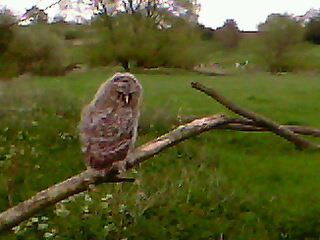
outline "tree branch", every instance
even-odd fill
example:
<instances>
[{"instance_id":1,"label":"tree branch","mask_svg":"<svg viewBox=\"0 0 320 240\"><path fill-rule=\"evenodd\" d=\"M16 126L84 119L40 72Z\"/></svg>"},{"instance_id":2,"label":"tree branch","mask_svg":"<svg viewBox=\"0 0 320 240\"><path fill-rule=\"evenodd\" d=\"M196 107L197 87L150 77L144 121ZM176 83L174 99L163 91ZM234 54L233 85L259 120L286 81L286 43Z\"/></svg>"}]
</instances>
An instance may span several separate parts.
<instances>
[{"instance_id":1,"label":"tree branch","mask_svg":"<svg viewBox=\"0 0 320 240\"><path fill-rule=\"evenodd\" d=\"M223 126L220 126L219 129L233 130L236 131L256 132L266 132L270 130L268 130L262 127L257 126L253 123L247 124L243 124L235 122L235 123L230 122L230 123ZM293 132L297 134L311 136L316 137L320 137L320 129L318 129L310 127L301 126L293 125L280 125L281 128L286 128Z\"/></svg>"},{"instance_id":2,"label":"tree branch","mask_svg":"<svg viewBox=\"0 0 320 240\"><path fill-rule=\"evenodd\" d=\"M319 148L319 146L308 141L302 138L287 128L282 126L271 120L265 117L245 109L235 104L220 94L212 88L208 88L201 84L196 82L191 83L192 87L206 94L214 99L218 102L223 105L230 110L239 115L252 120L259 126L264 128L282 137L295 144L297 148L302 149L308 148L317 149Z\"/></svg>"},{"instance_id":3,"label":"tree branch","mask_svg":"<svg viewBox=\"0 0 320 240\"><path fill-rule=\"evenodd\" d=\"M206 117L195 120L190 123L180 126L168 133L154 140L147 143L133 151L128 158L119 164L114 164L112 169L107 176L101 176L100 173L92 169L89 169L81 173L38 193L34 196L12 208L0 213L0 232L8 230L42 210L70 196L86 190L89 185L110 182L122 182L127 179L118 178L117 175L122 172L130 169L144 161L152 157L160 152L177 144L184 140L215 128L220 125L228 123L229 119L222 115L216 115L214 116Z\"/></svg>"},{"instance_id":4,"label":"tree branch","mask_svg":"<svg viewBox=\"0 0 320 240\"><path fill-rule=\"evenodd\" d=\"M133 0L128 0L129 6L132 14L136 13L135 12L135 10L133 6Z\"/></svg>"},{"instance_id":5,"label":"tree branch","mask_svg":"<svg viewBox=\"0 0 320 240\"><path fill-rule=\"evenodd\" d=\"M129 10L125 1L126 0L122 0L122 4L124 5L125 12L128 13L129 13Z\"/></svg>"},{"instance_id":6,"label":"tree branch","mask_svg":"<svg viewBox=\"0 0 320 240\"><path fill-rule=\"evenodd\" d=\"M227 124L218 126L217 129L228 130L240 131L247 132L267 132L270 131L266 129L258 125L258 124L251 120L241 118L237 119L232 119L230 118L229 122ZM320 129L314 127L295 125L279 125L282 127L287 128L293 132L297 134L316 137L320 137ZM199 118L200 117L192 116L180 116L178 120L177 119L177 124L183 124L194 120Z\"/></svg>"}]
</instances>

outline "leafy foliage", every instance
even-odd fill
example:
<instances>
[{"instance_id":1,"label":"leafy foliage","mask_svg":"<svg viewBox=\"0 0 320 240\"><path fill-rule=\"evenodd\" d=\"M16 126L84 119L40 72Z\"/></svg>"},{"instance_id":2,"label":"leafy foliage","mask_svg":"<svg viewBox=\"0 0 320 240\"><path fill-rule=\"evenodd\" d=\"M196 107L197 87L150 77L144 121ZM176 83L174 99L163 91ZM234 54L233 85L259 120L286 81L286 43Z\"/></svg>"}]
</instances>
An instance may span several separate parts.
<instances>
[{"instance_id":1,"label":"leafy foliage","mask_svg":"<svg viewBox=\"0 0 320 240\"><path fill-rule=\"evenodd\" d=\"M227 19L222 27L218 28L215 32L214 35L217 41L223 46L228 49L233 49L237 47L239 43L241 38L239 29L238 28L237 23L232 19Z\"/></svg>"},{"instance_id":2,"label":"leafy foliage","mask_svg":"<svg viewBox=\"0 0 320 240\"><path fill-rule=\"evenodd\" d=\"M14 22L14 18L6 12L4 11L0 11L0 58L8 48L10 42L12 41L14 32L13 31L12 25Z\"/></svg>"},{"instance_id":3,"label":"leafy foliage","mask_svg":"<svg viewBox=\"0 0 320 240\"><path fill-rule=\"evenodd\" d=\"M184 18L189 21L194 21L194 17L197 16L200 5L198 5L196 0L110 0L94 0L92 6L99 10L101 14L112 16L120 15L124 13L127 14L136 14L138 13L142 15L152 19L159 24L164 15L168 15L166 14L177 16Z\"/></svg>"},{"instance_id":4,"label":"leafy foliage","mask_svg":"<svg viewBox=\"0 0 320 240\"><path fill-rule=\"evenodd\" d=\"M260 35L262 48L261 49L260 55L263 60L267 66L268 70L273 72L284 71L291 71L298 67L299 63L299 57L294 50L298 45L302 43L303 39L303 29L301 25L297 22L289 17L285 15L281 15L273 14L268 17L267 21L259 26Z\"/></svg>"},{"instance_id":5,"label":"leafy foliage","mask_svg":"<svg viewBox=\"0 0 320 240\"><path fill-rule=\"evenodd\" d=\"M200 40L200 35L195 26L181 19L175 18L167 19L171 26L164 29L159 29L152 19L144 17L138 14L132 15L124 14L115 17L103 16L97 23L97 31L100 38L89 47L92 65L106 65L112 63L120 63L125 70L129 70L129 63L137 66L146 68L163 66L170 67L191 68L201 60L205 55L203 51L199 50Z\"/></svg>"},{"instance_id":6,"label":"leafy foliage","mask_svg":"<svg viewBox=\"0 0 320 240\"><path fill-rule=\"evenodd\" d=\"M6 69L4 69L4 75L15 76L24 73L29 72L41 75L58 75L63 73L68 61L66 54L64 42L60 37L49 30L45 25L39 24L29 27L23 28L21 27L16 29L14 37L10 43L6 52L4 55L4 60L6 63Z\"/></svg>"},{"instance_id":7,"label":"leafy foliage","mask_svg":"<svg viewBox=\"0 0 320 240\"><path fill-rule=\"evenodd\" d=\"M200 24L198 24L198 28L199 28L201 34L201 38L204 40L212 40L214 35L214 31L213 29L209 27L205 27L204 25Z\"/></svg>"},{"instance_id":8,"label":"leafy foliage","mask_svg":"<svg viewBox=\"0 0 320 240\"><path fill-rule=\"evenodd\" d=\"M311 19L309 23L306 25L306 29L305 36L306 40L316 44L320 44L320 16L317 17L312 19Z\"/></svg>"}]
</instances>

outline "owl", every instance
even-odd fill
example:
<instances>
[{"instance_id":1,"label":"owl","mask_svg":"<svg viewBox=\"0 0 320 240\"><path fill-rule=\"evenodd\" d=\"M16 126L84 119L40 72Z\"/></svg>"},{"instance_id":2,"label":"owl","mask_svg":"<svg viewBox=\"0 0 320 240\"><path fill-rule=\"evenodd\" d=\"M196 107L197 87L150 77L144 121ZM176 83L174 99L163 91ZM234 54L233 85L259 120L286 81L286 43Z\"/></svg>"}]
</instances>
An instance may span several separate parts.
<instances>
[{"instance_id":1,"label":"owl","mask_svg":"<svg viewBox=\"0 0 320 240\"><path fill-rule=\"evenodd\" d=\"M139 114L139 108L142 95L142 87L138 80L131 74L127 73L116 73L112 78L101 85L94 98L83 110L81 120L79 125L80 139L82 150L84 154L86 165L101 172L102 174L106 174L113 164L113 163L124 160L133 148L136 140Z\"/></svg>"}]
</instances>

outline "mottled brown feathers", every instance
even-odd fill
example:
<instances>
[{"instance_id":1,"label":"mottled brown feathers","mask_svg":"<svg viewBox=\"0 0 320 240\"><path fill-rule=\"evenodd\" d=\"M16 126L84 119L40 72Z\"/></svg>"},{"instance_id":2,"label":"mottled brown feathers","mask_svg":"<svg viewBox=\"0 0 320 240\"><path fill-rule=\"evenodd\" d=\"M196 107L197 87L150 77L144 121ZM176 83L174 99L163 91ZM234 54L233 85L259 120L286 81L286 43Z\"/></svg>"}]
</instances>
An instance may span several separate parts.
<instances>
[{"instance_id":1,"label":"mottled brown feathers","mask_svg":"<svg viewBox=\"0 0 320 240\"><path fill-rule=\"evenodd\" d=\"M85 158L86 164L92 168L103 171L107 171L111 167L113 163L125 159L128 154L133 147L136 139L139 114L139 108L142 91L141 83L132 75L127 73L117 73L109 80L102 84L95 95L94 99L83 109L80 125L80 138Z\"/></svg>"}]
</instances>

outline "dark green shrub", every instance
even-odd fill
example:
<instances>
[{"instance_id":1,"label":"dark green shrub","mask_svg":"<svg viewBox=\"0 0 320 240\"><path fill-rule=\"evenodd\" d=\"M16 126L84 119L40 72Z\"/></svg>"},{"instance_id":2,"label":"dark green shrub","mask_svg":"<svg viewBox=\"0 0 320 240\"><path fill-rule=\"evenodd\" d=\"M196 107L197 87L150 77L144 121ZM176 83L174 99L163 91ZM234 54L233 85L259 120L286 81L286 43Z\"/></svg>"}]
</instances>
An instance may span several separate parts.
<instances>
[{"instance_id":1,"label":"dark green shrub","mask_svg":"<svg viewBox=\"0 0 320 240\"><path fill-rule=\"evenodd\" d=\"M0 78L6 77L6 74L4 74L5 70L6 72L8 71L8 67L4 58L5 53L6 53L10 43L13 40L14 36L14 18L4 9L5 10L0 10Z\"/></svg>"},{"instance_id":2,"label":"dark green shrub","mask_svg":"<svg viewBox=\"0 0 320 240\"><path fill-rule=\"evenodd\" d=\"M232 19L227 19L222 27L217 29L214 34L215 39L223 46L228 49L232 49L237 47L239 44L241 38L239 29L238 28L237 23Z\"/></svg>"},{"instance_id":3,"label":"dark green shrub","mask_svg":"<svg viewBox=\"0 0 320 240\"><path fill-rule=\"evenodd\" d=\"M261 24L259 27L261 44L261 48L259 50L259 56L262 60L269 71L273 72L286 71L292 71L298 69L300 64L299 59L299 54L296 49L303 41L303 27L297 22L289 17L285 15L270 15L265 23Z\"/></svg>"},{"instance_id":4,"label":"dark green shrub","mask_svg":"<svg viewBox=\"0 0 320 240\"><path fill-rule=\"evenodd\" d=\"M20 28L16 31L13 39L9 46L4 58L7 64L7 75L12 76L28 72L41 75L58 75L63 73L65 68L67 65L67 58L63 40L57 35L47 29L46 25L34 25L36 26Z\"/></svg>"},{"instance_id":5,"label":"dark green shrub","mask_svg":"<svg viewBox=\"0 0 320 240\"><path fill-rule=\"evenodd\" d=\"M14 21L13 17L12 17L9 15L4 13L0 13L0 55L2 55L7 49L10 42L12 41L13 37L13 25L12 25Z\"/></svg>"},{"instance_id":6,"label":"dark green shrub","mask_svg":"<svg viewBox=\"0 0 320 240\"><path fill-rule=\"evenodd\" d=\"M65 39L68 40L72 40L81 38L81 34L82 36L81 32L75 29L70 29L68 30L64 33L64 35Z\"/></svg>"},{"instance_id":7,"label":"dark green shrub","mask_svg":"<svg viewBox=\"0 0 320 240\"><path fill-rule=\"evenodd\" d=\"M163 66L170 67L180 68L187 69L193 69L194 66L202 62L208 55L208 51L202 47L203 41L201 41L201 35L195 25L193 25L180 19L175 19L170 28L163 32L165 41L163 43L163 48L161 49L162 57L165 61Z\"/></svg>"},{"instance_id":8,"label":"dark green shrub","mask_svg":"<svg viewBox=\"0 0 320 240\"><path fill-rule=\"evenodd\" d=\"M163 66L167 67L190 68L199 63L205 54L199 50L200 40L201 35L193 25L181 19L168 19L169 26L162 28L155 24L154 19L144 17L140 15L127 15L125 14L114 17L102 16L95 24L98 37L89 46L90 61L92 65L107 65L113 63L121 64L125 70L129 70L129 65L132 64L140 67L149 68Z\"/></svg>"},{"instance_id":9,"label":"dark green shrub","mask_svg":"<svg viewBox=\"0 0 320 240\"><path fill-rule=\"evenodd\" d=\"M306 29L305 38L306 40L316 44L320 44L320 16L318 17L313 19L306 25Z\"/></svg>"}]
</instances>

